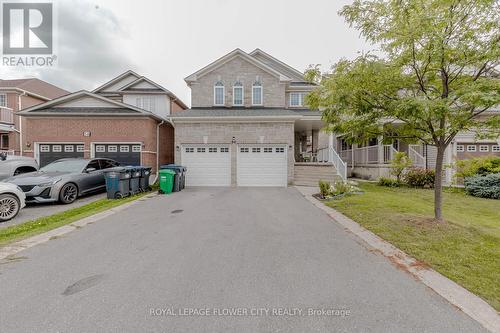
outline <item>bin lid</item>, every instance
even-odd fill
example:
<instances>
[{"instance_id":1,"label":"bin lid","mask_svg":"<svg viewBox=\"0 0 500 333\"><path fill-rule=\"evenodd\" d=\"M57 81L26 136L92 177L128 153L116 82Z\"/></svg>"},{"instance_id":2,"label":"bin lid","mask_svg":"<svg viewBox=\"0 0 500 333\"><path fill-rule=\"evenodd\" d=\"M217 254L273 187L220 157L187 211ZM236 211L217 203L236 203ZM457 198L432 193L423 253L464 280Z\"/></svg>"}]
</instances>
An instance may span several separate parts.
<instances>
[{"instance_id":1,"label":"bin lid","mask_svg":"<svg viewBox=\"0 0 500 333\"><path fill-rule=\"evenodd\" d=\"M168 169L160 169L159 172L160 175L164 174L162 175L168 174L175 175L176 173L175 171Z\"/></svg>"},{"instance_id":2,"label":"bin lid","mask_svg":"<svg viewBox=\"0 0 500 333\"><path fill-rule=\"evenodd\" d=\"M111 172L129 172L129 170L124 167L118 166L117 167L109 168L103 170L104 173Z\"/></svg>"}]
</instances>

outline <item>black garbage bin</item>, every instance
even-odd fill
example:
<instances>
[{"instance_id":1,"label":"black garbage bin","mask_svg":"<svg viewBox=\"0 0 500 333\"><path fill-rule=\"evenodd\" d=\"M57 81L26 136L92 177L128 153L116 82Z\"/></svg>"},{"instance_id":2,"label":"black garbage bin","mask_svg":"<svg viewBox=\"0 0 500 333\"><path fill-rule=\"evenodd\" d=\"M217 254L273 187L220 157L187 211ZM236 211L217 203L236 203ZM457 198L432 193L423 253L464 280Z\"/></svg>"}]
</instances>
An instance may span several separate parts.
<instances>
[{"instance_id":1,"label":"black garbage bin","mask_svg":"<svg viewBox=\"0 0 500 333\"><path fill-rule=\"evenodd\" d=\"M140 185L140 190L142 191L146 191L150 190L149 177L150 179L151 171L152 167L143 167L141 168Z\"/></svg>"},{"instance_id":2,"label":"black garbage bin","mask_svg":"<svg viewBox=\"0 0 500 333\"><path fill-rule=\"evenodd\" d=\"M182 187L182 180L183 174L182 167L172 164L168 165L162 165L161 164L160 169L166 170L165 169L174 171L175 173L174 179L173 192L177 192L181 191Z\"/></svg>"},{"instance_id":3,"label":"black garbage bin","mask_svg":"<svg viewBox=\"0 0 500 333\"><path fill-rule=\"evenodd\" d=\"M140 185L141 171L141 167L131 166L126 166L128 167L124 167L130 172L130 193L132 194L136 194L140 192Z\"/></svg>"},{"instance_id":4,"label":"black garbage bin","mask_svg":"<svg viewBox=\"0 0 500 333\"><path fill-rule=\"evenodd\" d=\"M167 164L169 165L164 165L160 166L160 169L170 169L176 171L179 175L179 190L181 190L185 188L185 180L187 168L184 166L173 164Z\"/></svg>"},{"instance_id":5,"label":"black garbage bin","mask_svg":"<svg viewBox=\"0 0 500 333\"><path fill-rule=\"evenodd\" d=\"M117 167L104 170L107 195L107 199L116 199L124 197L130 195L130 179L131 175L129 169L122 167Z\"/></svg>"}]
</instances>

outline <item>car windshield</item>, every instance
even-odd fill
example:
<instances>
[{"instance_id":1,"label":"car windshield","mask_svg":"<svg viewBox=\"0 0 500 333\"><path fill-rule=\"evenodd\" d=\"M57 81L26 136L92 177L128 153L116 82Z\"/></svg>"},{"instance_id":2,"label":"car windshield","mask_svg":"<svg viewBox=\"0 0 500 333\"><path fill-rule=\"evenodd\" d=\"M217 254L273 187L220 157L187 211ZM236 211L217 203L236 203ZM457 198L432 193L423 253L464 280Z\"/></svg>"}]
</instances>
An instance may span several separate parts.
<instances>
[{"instance_id":1,"label":"car windshield","mask_svg":"<svg viewBox=\"0 0 500 333\"><path fill-rule=\"evenodd\" d=\"M45 172L70 172L72 173L81 172L87 164L89 162L85 160L63 160L61 161L56 161L45 166L40 169L40 171Z\"/></svg>"}]
</instances>

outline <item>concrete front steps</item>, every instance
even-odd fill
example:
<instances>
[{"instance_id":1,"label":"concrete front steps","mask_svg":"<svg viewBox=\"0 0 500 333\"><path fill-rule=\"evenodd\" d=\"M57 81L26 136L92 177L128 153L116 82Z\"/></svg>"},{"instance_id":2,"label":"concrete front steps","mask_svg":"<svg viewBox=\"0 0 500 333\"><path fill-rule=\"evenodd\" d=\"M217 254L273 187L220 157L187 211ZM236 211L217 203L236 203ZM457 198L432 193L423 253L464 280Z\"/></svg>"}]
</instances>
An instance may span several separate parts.
<instances>
[{"instance_id":1,"label":"concrete front steps","mask_svg":"<svg viewBox=\"0 0 500 333\"><path fill-rule=\"evenodd\" d=\"M300 186L313 186L317 187L319 180L323 180L332 183L342 179L337 173L335 167L330 163L302 163L296 162L294 168L294 184Z\"/></svg>"}]
</instances>

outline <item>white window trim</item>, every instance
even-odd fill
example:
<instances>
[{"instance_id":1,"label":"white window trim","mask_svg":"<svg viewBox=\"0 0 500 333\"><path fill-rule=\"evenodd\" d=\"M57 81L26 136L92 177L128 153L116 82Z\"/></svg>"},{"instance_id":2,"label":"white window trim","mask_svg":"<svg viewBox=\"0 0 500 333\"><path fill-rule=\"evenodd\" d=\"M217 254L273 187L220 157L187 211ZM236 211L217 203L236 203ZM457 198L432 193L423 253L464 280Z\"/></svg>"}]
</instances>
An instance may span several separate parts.
<instances>
[{"instance_id":1,"label":"white window trim","mask_svg":"<svg viewBox=\"0 0 500 333\"><path fill-rule=\"evenodd\" d=\"M214 99L214 106L224 106L225 104L225 86L223 85L220 86L214 85L213 93ZM218 89L222 88L222 102L221 104L217 104L216 91Z\"/></svg>"},{"instance_id":2,"label":"white window trim","mask_svg":"<svg viewBox=\"0 0 500 333\"><path fill-rule=\"evenodd\" d=\"M500 145L493 145L492 148L492 152L500 152Z\"/></svg>"},{"instance_id":3,"label":"white window trim","mask_svg":"<svg viewBox=\"0 0 500 333\"><path fill-rule=\"evenodd\" d=\"M0 93L0 97L3 96L4 102L3 106L1 103L0 106L1 107L2 107L6 108L8 103L7 102L7 94L4 93Z\"/></svg>"},{"instance_id":4,"label":"white window trim","mask_svg":"<svg viewBox=\"0 0 500 333\"><path fill-rule=\"evenodd\" d=\"M459 152L464 152L465 150L465 146L463 145L457 145L456 147L456 151Z\"/></svg>"},{"instance_id":5,"label":"white window trim","mask_svg":"<svg viewBox=\"0 0 500 333\"><path fill-rule=\"evenodd\" d=\"M476 152L477 150L477 149L476 145L467 145L467 152Z\"/></svg>"},{"instance_id":6,"label":"white window trim","mask_svg":"<svg viewBox=\"0 0 500 333\"><path fill-rule=\"evenodd\" d=\"M489 146L490 145L480 145L479 148L479 152L488 152L490 151ZM482 149L485 148L484 150Z\"/></svg>"},{"instance_id":7,"label":"white window trim","mask_svg":"<svg viewBox=\"0 0 500 333\"><path fill-rule=\"evenodd\" d=\"M306 94L307 93L299 92L290 92L289 97L289 103L290 107L303 107L304 105L304 98ZM297 94L298 96L299 94L299 104L296 105L292 104L292 96Z\"/></svg>"},{"instance_id":8,"label":"white window trim","mask_svg":"<svg viewBox=\"0 0 500 333\"><path fill-rule=\"evenodd\" d=\"M263 88L262 84L256 85L257 84L253 84L252 87L252 105L257 106L262 106L263 104ZM258 87L260 88L260 104L254 103L254 88L255 88Z\"/></svg>"},{"instance_id":9,"label":"white window trim","mask_svg":"<svg viewBox=\"0 0 500 333\"><path fill-rule=\"evenodd\" d=\"M244 106L244 86L242 85L234 85L233 88L233 106ZM235 90L237 89L241 89L241 104L236 104L235 101Z\"/></svg>"}]
</instances>

